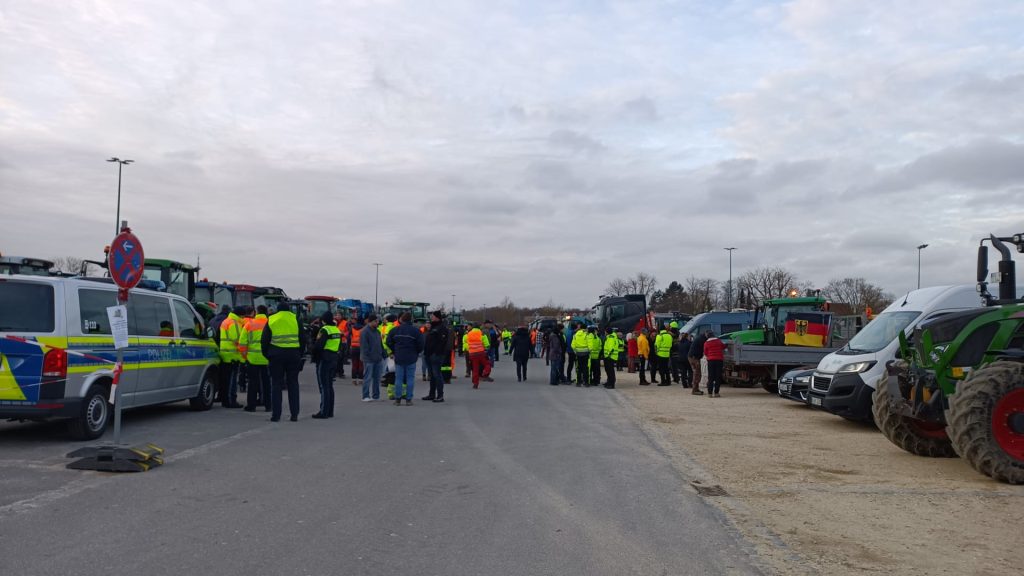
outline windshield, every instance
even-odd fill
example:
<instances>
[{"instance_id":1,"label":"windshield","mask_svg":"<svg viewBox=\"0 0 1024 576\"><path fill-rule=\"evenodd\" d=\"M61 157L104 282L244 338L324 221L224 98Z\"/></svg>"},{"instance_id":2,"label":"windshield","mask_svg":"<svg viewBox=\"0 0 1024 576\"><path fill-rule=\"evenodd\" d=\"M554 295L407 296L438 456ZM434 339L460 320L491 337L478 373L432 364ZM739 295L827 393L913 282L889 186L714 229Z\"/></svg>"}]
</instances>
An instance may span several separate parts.
<instances>
[{"instance_id":1,"label":"windshield","mask_svg":"<svg viewBox=\"0 0 1024 576\"><path fill-rule=\"evenodd\" d=\"M320 300L315 300L311 302L311 313L314 318L318 318L325 312L330 312L330 303L326 301Z\"/></svg>"},{"instance_id":2,"label":"windshield","mask_svg":"<svg viewBox=\"0 0 1024 576\"><path fill-rule=\"evenodd\" d=\"M876 352L884 348L897 337L899 333L903 330L922 313L916 311L900 311L880 314L859 332L842 351L846 353L871 353Z\"/></svg>"},{"instance_id":3,"label":"windshield","mask_svg":"<svg viewBox=\"0 0 1024 576\"><path fill-rule=\"evenodd\" d=\"M218 310L224 305L233 306L233 303L231 291L219 285L214 292L214 301Z\"/></svg>"},{"instance_id":4,"label":"windshield","mask_svg":"<svg viewBox=\"0 0 1024 576\"><path fill-rule=\"evenodd\" d=\"M213 298L210 287L196 287L195 292L195 298L196 302L212 302Z\"/></svg>"},{"instance_id":5,"label":"windshield","mask_svg":"<svg viewBox=\"0 0 1024 576\"><path fill-rule=\"evenodd\" d=\"M699 314L687 322L681 327L680 331L692 335L694 329L697 325L699 321L703 319L706 316L703 314Z\"/></svg>"},{"instance_id":6,"label":"windshield","mask_svg":"<svg viewBox=\"0 0 1024 576\"><path fill-rule=\"evenodd\" d=\"M239 290L235 290L235 306L253 306L253 293L249 291Z\"/></svg>"}]
</instances>

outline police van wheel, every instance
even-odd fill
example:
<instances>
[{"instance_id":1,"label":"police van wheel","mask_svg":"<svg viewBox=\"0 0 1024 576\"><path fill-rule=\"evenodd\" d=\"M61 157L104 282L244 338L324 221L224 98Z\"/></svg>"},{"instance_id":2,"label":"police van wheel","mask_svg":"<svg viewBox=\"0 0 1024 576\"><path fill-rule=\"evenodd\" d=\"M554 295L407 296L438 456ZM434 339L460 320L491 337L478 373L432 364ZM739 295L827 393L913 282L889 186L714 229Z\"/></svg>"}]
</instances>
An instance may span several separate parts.
<instances>
[{"instance_id":1,"label":"police van wheel","mask_svg":"<svg viewBox=\"0 0 1024 576\"><path fill-rule=\"evenodd\" d=\"M191 410L196 411L206 411L211 409L214 403L215 383L212 374L212 370L208 370L204 376L197 395L189 400Z\"/></svg>"},{"instance_id":2,"label":"police van wheel","mask_svg":"<svg viewBox=\"0 0 1024 576\"><path fill-rule=\"evenodd\" d=\"M94 384L89 389L84 399L79 415L69 421L68 428L70 435L77 440L91 440L101 437L104 433L109 423L111 411L107 400L108 390L104 385Z\"/></svg>"}]
</instances>

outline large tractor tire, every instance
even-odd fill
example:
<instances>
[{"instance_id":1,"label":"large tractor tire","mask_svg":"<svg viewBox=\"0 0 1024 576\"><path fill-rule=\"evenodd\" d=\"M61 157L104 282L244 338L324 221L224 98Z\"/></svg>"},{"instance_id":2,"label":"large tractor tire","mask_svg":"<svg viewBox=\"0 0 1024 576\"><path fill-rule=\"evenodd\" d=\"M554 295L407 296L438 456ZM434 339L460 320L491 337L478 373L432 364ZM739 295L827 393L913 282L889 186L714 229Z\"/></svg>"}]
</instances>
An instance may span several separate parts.
<instances>
[{"instance_id":1,"label":"large tractor tire","mask_svg":"<svg viewBox=\"0 0 1024 576\"><path fill-rule=\"evenodd\" d=\"M973 468L995 480L1012 484L1024 484L1024 363L1009 361L996 361L971 373L950 399L949 412L949 429L955 449Z\"/></svg>"},{"instance_id":2,"label":"large tractor tire","mask_svg":"<svg viewBox=\"0 0 1024 576\"><path fill-rule=\"evenodd\" d=\"M944 426L904 416L898 408L904 400L900 398L893 398L889 391L889 387L883 382L876 387L873 396L872 414L879 429L891 442L912 454L929 457L957 457Z\"/></svg>"}]
</instances>

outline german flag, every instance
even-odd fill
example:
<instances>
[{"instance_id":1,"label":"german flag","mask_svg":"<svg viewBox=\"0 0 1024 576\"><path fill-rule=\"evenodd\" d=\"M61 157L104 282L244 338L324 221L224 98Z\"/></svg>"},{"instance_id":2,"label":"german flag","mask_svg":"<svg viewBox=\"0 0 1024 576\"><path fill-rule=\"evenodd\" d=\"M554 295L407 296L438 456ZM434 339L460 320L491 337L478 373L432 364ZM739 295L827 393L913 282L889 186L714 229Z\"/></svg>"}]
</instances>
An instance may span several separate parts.
<instances>
[{"instance_id":1,"label":"german flag","mask_svg":"<svg viewBox=\"0 0 1024 576\"><path fill-rule=\"evenodd\" d=\"M784 344L793 346L824 347L830 328L831 315L827 313L819 313L809 312L807 313L793 313L788 316L784 330Z\"/></svg>"}]
</instances>

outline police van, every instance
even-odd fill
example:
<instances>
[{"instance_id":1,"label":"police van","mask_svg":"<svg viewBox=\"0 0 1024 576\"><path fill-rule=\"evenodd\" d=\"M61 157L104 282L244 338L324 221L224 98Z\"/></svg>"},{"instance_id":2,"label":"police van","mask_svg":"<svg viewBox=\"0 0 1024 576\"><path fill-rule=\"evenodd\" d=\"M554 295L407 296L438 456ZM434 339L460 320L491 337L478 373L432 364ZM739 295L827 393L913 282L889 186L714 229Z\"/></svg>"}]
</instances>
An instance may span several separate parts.
<instances>
[{"instance_id":1,"label":"police van","mask_svg":"<svg viewBox=\"0 0 1024 576\"><path fill-rule=\"evenodd\" d=\"M0 417L18 420L67 419L70 434L77 439L92 439L102 436L114 411L108 401L115 370L116 351L107 308L117 304L117 289L108 279L46 277L23 275L0 275ZM205 331L202 319L188 301L179 295L133 288L128 301L128 347L123 349L123 367L118 383L124 409L187 400L193 410L208 410L212 405L216 386L217 348Z\"/></svg>"}]
</instances>

